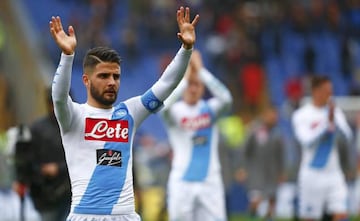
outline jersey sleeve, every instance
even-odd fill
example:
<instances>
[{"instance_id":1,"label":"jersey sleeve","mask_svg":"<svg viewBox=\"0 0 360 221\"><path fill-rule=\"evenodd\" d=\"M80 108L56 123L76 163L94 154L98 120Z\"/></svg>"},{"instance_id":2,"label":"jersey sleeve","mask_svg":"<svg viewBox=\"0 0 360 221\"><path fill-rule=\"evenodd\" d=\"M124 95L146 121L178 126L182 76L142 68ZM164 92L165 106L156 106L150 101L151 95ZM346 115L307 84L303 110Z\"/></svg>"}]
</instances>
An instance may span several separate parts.
<instances>
[{"instance_id":1,"label":"jersey sleeve","mask_svg":"<svg viewBox=\"0 0 360 221\"><path fill-rule=\"evenodd\" d=\"M226 86L206 69L202 67L199 74L201 79L207 88L213 96L213 97L208 100L209 104L216 118L227 111L229 111L231 107L232 103L232 97L230 92Z\"/></svg>"},{"instance_id":2,"label":"jersey sleeve","mask_svg":"<svg viewBox=\"0 0 360 221\"><path fill-rule=\"evenodd\" d=\"M71 83L71 75L74 55L69 55L61 54L61 59L53 79L52 86L52 97L54 105L54 109L56 117L62 132L66 132L70 127L72 116L73 103L71 98L69 95Z\"/></svg>"},{"instance_id":3,"label":"jersey sleeve","mask_svg":"<svg viewBox=\"0 0 360 221\"><path fill-rule=\"evenodd\" d=\"M183 77L187 67L193 49L187 50L181 47L172 61L167 67L162 75L156 83L146 92L141 96L141 101L145 108L151 112L157 112L163 105L164 100L168 97L177 86Z\"/></svg>"},{"instance_id":4,"label":"jersey sleeve","mask_svg":"<svg viewBox=\"0 0 360 221\"><path fill-rule=\"evenodd\" d=\"M160 112L161 117L163 118L166 124L170 125L174 123L173 118L171 113L172 107L172 105L176 103L179 100L188 84L187 80L183 78L179 84L171 94L164 102L164 106Z\"/></svg>"},{"instance_id":5,"label":"jersey sleeve","mask_svg":"<svg viewBox=\"0 0 360 221\"><path fill-rule=\"evenodd\" d=\"M192 53L192 49L188 50L181 47L174 58L154 85L142 95L138 97L131 98L125 102L133 116L134 116L135 124L138 125L151 113L156 113L163 107L165 99L168 98L173 91L177 86L183 77L189 62L190 57Z\"/></svg>"}]
</instances>

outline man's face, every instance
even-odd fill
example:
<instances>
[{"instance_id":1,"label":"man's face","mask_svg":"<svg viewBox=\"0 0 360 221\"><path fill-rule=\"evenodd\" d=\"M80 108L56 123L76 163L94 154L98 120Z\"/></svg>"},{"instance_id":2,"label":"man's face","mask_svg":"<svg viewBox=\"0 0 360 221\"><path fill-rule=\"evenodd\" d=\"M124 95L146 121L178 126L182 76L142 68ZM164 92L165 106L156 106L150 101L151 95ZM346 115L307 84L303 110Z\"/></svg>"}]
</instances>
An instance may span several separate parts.
<instances>
[{"instance_id":1,"label":"man's face","mask_svg":"<svg viewBox=\"0 0 360 221\"><path fill-rule=\"evenodd\" d=\"M205 90L203 82L200 80L198 75L192 75L188 80L188 86L185 91L184 94L183 98L185 102L191 105L193 105L197 103L200 100L204 93L204 89Z\"/></svg>"},{"instance_id":2,"label":"man's face","mask_svg":"<svg viewBox=\"0 0 360 221\"><path fill-rule=\"evenodd\" d=\"M328 103L329 99L332 95L333 94L333 90L332 83L330 82L325 82L317 88L315 89L314 94L315 97L314 97L318 102L318 103L322 105L326 105Z\"/></svg>"},{"instance_id":3,"label":"man's face","mask_svg":"<svg viewBox=\"0 0 360 221\"><path fill-rule=\"evenodd\" d=\"M262 117L265 124L270 128L277 124L278 120L278 113L276 109L272 108L270 108L266 109L262 114Z\"/></svg>"},{"instance_id":4,"label":"man's face","mask_svg":"<svg viewBox=\"0 0 360 221\"><path fill-rule=\"evenodd\" d=\"M91 73L87 74L87 79L84 80L91 100L101 107L106 108L111 107L114 102L116 101L119 88L120 84L120 66L116 63L103 62L96 65L96 66Z\"/></svg>"}]
</instances>

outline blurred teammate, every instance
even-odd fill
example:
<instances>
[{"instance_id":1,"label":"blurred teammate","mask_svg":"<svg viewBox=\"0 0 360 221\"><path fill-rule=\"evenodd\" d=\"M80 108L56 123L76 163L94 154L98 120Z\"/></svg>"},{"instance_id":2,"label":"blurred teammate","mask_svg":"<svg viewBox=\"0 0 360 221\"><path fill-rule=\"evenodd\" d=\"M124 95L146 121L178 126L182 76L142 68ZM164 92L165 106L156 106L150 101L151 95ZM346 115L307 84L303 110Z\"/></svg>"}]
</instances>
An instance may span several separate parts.
<instances>
[{"instance_id":1,"label":"blurred teammate","mask_svg":"<svg viewBox=\"0 0 360 221\"><path fill-rule=\"evenodd\" d=\"M201 56L198 51L194 51L191 57L185 78L175 90L171 96L164 102L165 106L164 111L161 112L167 127L170 143L173 149L173 154L172 167L169 178L168 185L168 209L170 221L196 221L225 221L226 219L224 190L218 153L218 140L219 134L218 129L215 124L218 118L231 107L232 99L229 90L206 69L203 66ZM206 85L213 97L207 100L202 99ZM183 94L183 99L179 101L176 100Z\"/></svg>"},{"instance_id":2,"label":"blurred teammate","mask_svg":"<svg viewBox=\"0 0 360 221\"><path fill-rule=\"evenodd\" d=\"M285 150L283 136L278 125L278 113L275 107L271 106L267 106L262 111L259 118L252 125L249 131L248 136L243 146L243 159L241 163L245 166L243 168L246 175L245 183L249 194L250 205L249 206L249 211L252 216L256 216L258 213L259 207L262 202L267 202L267 209L264 215L265 219L270 219L274 218L276 199L276 195L279 185L284 181L285 175Z\"/></svg>"},{"instance_id":3,"label":"blurred teammate","mask_svg":"<svg viewBox=\"0 0 360 221\"><path fill-rule=\"evenodd\" d=\"M87 220L98 221L117 221L140 220L139 215L135 212L134 203L132 164L132 147L134 134L141 123L149 114L156 112L184 75L195 41L195 27L199 18L198 14L190 23L190 9L181 7L177 12L177 20L179 28L178 37L183 45L173 60L164 72L161 78L143 95L131 98L114 106L120 83L120 58L116 51L108 48L98 47L89 50L84 59L83 66L84 70L83 81L87 90L87 101L84 105L73 102L69 96L72 66L76 44L75 32L72 26L68 27L69 35L64 31L59 17L52 17L50 24L50 31L56 43L62 51L60 63L54 77L52 88L52 93L56 116L59 123L71 180L72 190L72 200L71 211L68 217L68 221L83 221Z\"/></svg>"},{"instance_id":4,"label":"blurred teammate","mask_svg":"<svg viewBox=\"0 0 360 221\"><path fill-rule=\"evenodd\" d=\"M302 220L319 220L322 216L323 211L333 215L333 220L348 220L347 207L347 197L348 192L344 175L342 171L340 163L338 146L339 140L345 138L350 142L352 133L341 109L335 106L331 99L332 93L332 82L325 76L315 76L312 80L311 84L312 94L311 93L312 101L299 109L293 115L292 122L295 135L302 147L302 156L298 179L299 195L299 215Z\"/></svg>"}]
</instances>

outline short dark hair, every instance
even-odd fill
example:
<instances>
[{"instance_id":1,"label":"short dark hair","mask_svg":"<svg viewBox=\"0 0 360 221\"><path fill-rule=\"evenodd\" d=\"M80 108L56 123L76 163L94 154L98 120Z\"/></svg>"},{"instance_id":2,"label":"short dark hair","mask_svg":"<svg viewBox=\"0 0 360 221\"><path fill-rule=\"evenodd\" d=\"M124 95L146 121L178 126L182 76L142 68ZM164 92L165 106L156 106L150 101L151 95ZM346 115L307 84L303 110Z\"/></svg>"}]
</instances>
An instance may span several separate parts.
<instances>
[{"instance_id":1,"label":"short dark hair","mask_svg":"<svg viewBox=\"0 0 360 221\"><path fill-rule=\"evenodd\" d=\"M96 47L88 50L84 58L83 63L83 67L84 69L89 68L93 68L99 63L104 62L108 62L120 64L121 59L119 55L115 50L108 47L107 47L99 46L101 47Z\"/></svg>"},{"instance_id":2,"label":"short dark hair","mask_svg":"<svg viewBox=\"0 0 360 221\"><path fill-rule=\"evenodd\" d=\"M316 75L318 76L313 76L311 80L311 89L313 90L319 87L325 83L330 82L331 82L330 78L328 76L320 75Z\"/></svg>"}]
</instances>

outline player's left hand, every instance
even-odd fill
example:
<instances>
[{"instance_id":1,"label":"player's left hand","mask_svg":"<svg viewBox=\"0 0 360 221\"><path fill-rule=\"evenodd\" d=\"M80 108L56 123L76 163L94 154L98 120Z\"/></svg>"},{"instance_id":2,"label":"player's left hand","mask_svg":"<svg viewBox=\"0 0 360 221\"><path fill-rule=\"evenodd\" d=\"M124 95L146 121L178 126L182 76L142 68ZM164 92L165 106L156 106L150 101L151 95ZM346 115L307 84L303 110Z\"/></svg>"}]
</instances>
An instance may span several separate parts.
<instances>
[{"instance_id":1,"label":"player's left hand","mask_svg":"<svg viewBox=\"0 0 360 221\"><path fill-rule=\"evenodd\" d=\"M70 55L74 53L77 42L74 29L73 26L69 26L68 29L68 34L64 31L61 20L59 16L55 17L54 16L51 19L49 23L50 32L53 38L57 44L64 54Z\"/></svg>"},{"instance_id":2,"label":"player's left hand","mask_svg":"<svg viewBox=\"0 0 360 221\"><path fill-rule=\"evenodd\" d=\"M188 7L184 8L185 7L180 7L180 8L177 12L177 21L179 29L179 33L177 35L183 44L184 49L191 49L193 46L196 40L195 27L198 22L199 18L199 15L196 15L192 22L190 22L190 10Z\"/></svg>"}]
</instances>

